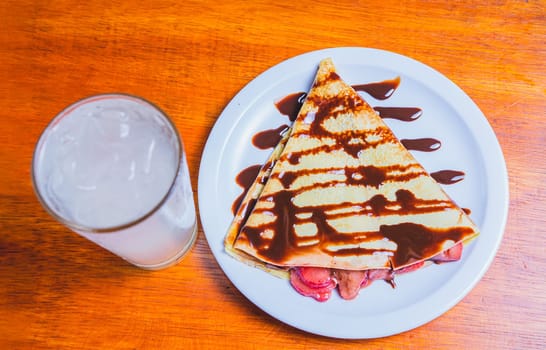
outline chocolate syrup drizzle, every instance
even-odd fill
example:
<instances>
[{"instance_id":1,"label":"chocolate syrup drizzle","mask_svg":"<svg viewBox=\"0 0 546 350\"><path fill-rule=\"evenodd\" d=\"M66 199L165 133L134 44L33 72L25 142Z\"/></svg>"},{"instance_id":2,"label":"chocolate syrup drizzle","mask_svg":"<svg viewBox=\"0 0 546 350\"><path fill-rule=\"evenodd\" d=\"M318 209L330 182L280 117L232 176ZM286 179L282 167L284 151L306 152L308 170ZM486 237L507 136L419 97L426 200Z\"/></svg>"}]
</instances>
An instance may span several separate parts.
<instances>
[{"instance_id":1,"label":"chocolate syrup drizzle","mask_svg":"<svg viewBox=\"0 0 546 350\"><path fill-rule=\"evenodd\" d=\"M443 170L435 172L434 172L430 174L436 181L442 184L448 185L456 183L463 180L464 178L465 173L461 171L451 170Z\"/></svg>"},{"instance_id":2,"label":"chocolate syrup drizzle","mask_svg":"<svg viewBox=\"0 0 546 350\"><path fill-rule=\"evenodd\" d=\"M276 107L281 114L287 116L291 122L294 122L296 119L300 109L304 102L307 95L307 93L303 92L296 92L298 93L293 93L286 96L275 103Z\"/></svg>"},{"instance_id":3,"label":"chocolate syrup drizzle","mask_svg":"<svg viewBox=\"0 0 546 350\"><path fill-rule=\"evenodd\" d=\"M252 165L242 170L236 177L236 183L245 190L235 199L232 205L232 212L235 216L235 214L241 203L244 198L249 190L252 184L258 175L262 165Z\"/></svg>"},{"instance_id":4,"label":"chocolate syrup drizzle","mask_svg":"<svg viewBox=\"0 0 546 350\"><path fill-rule=\"evenodd\" d=\"M404 145L406 149L411 150L426 152L430 152L438 150L441 146L441 142L439 140L432 138L420 138L418 139L401 139L400 142Z\"/></svg>"},{"instance_id":5,"label":"chocolate syrup drizzle","mask_svg":"<svg viewBox=\"0 0 546 350\"><path fill-rule=\"evenodd\" d=\"M352 85L353 89L357 91L365 92L376 99L381 100L385 100L392 96L392 95L398 87L400 83L400 77L396 77L396 78L379 82L368 83L366 84Z\"/></svg>"},{"instance_id":6,"label":"chocolate syrup drizzle","mask_svg":"<svg viewBox=\"0 0 546 350\"><path fill-rule=\"evenodd\" d=\"M357 91L364 92L379 100L385 100L392 96L400 84L400 77L389 80L364 84L351 85ZM307 92L297 92L289 94L275 102L275 106L280 113L288 118L290 122L294 122L307 96ZM422 109L415 107L373 107L382 118L395 119L406 122L414 121L422 115ZM288 128L287 124L283 124L277 128L259 132L253 136L252 143L256 148L263 149L274 148ZM241 202L259 171L259 165L253 165L241 171L236 180L237 184L243 188L243 193L233 202L232 209L234 215ZM439 150L441 146L441 141L433 138L420 138L416 139L400 139L401 143L409 150L424 152L433 152ZM431 174L435 180L444 185L451 185L464 179L464 172L452 170L442 170ZM293 164L298 164L301 154L293 153L288 160ZM295 175L286 174L283 183L287 183L294 180L287 180ZM369 148L375 145L368 144ZM355 149L352 153L359 152Z\"/></svg>"},{"instance_id":7,"label":"chocolate syrup drizzle","mask_svg":"<svg viewBox=\"0 0 546 350\"><path fill-rule=\"evenodd\" d=\"M335 251L336 256L371 254L379 251L359 247L359 243L386 237L397 244L398 249L392 258L393 269L417 260L435 250L446 240L458 241L472 229L468 228L432 229L419 224L407 223L392 225L382 225L379 232L363 232L349 236L339 233L327 220L354 215L353 211L339 213L340 208L345 209L355 207L352 203L299 208L291 200L293 194L288 190L276 192L268 200L275 206L266 210L276 214L277 219L269 223L254 227L245 226L242 231L244 235L258 251L262 255L267 256L271 261L281 263L288 257L294 254L302 254L304 250L314 251L318 246L309 243L319 242L319 249L328 251L330 243L342 243L353 247ZM411 214L427 211L439 211L451 206L451 202L417 200L410 191L401 190L396 193L397 201L389 202L383 195L376 195L366 202L361 204L359 214L387 215L394 214ZM294 232L294 226L306 223L314 223L318 230L317 236L309 237L298 237ZM272 239L264 238L261 233L265 230L271 230L276 233ZM337 214L328 214L332 209L336 209ZM401 206L401 208L390 209L394 206ZM253 209L258 212L266 209ZM303 220L301 214L306 214Z\"/></svg>"},{"instance_id":8,"label":"chocolate syrup drizzle","mask_svg":"<svg viewBox=\"0 0 546 350\"><path fill-rule=\"evenodd\" d=\"M422 110L420 108L412 107L374 107L374 110L378 113L381 118L386 119L395 119L406 122L410 122L414 121L419 118L422 114Z\"/></svg>"},{"instance_id":9,"label":"chocolate syrup drizzle","mask_svg":"<svg viewBox=\"0 0 546 350\"><path fill-rule=\"evenodd\" d=\"M241 237L246 237L262 256L266 256L273 262L281 262L297 251L317 249L316 242L320 245L318 249L328 251L330 243L344 243L355 247L335 251L336 256L370 254L376 252L359 247L359 243L385 237L397 244L398 248L391 260L394 269L419 259L438 248L446 240L459 241L471 228L432 229L419 224L405 223L394 225L381 225L379 232L365 232L349 235L341 234L329 224L329 220L357 215L405 215L441 211L454 206L450 201L442 201L418 199L408 190L396 191L396 200L391 201L379 194L362 203L357 204L350 202L309 207L297 207L292 199L300 193L341 184L345 186L364 185L377 187L389 181L405 181L422 175L422 170L416 171L410 166L392 166L388 167L358 166L339 169L330 168L314 169L272 175L282 183L284 190L275 193L265 200L273 204L273 208L254 208L255 213L267 211L277 219L256 227L243 226ZM343 112L339 106L349 109L365 105L364 101L338 97L327 100L310 100L317 108L308 133L310 137L335 137L337 148L357 158L360 150L396 139L389 128L379 128L375 131L381 136L376 143L355 143L350 140L359 139L364 140L366 135L359 131L333 135L323 127L323 119ZM400 82L398 78L375 83L354 85L355 90L365 92L380 100L387 99L394 93ZM297 92L286 96L275 103L279 112L294 122L304 101L309 98L305 93ZM407 122L415 121L423 113L419 107L374 107L382 118L392 118ZM290 190L292 183L300 176L328 172L345 175L339 180L333 180L307 187ZM264 131L255 135L252 141L255 146L262 149L275 147L288 126L283 125L279 128ZM431 138L401 140L408 150L427 152L437 151L441 146L441 141ZM242 171L236 182L246 190L234 203L232 208L234 212L258 173L260 166L252 166ZM460 181L465 177L463 172L452 170L442 170L431 174L439 183L450 184ZM298 237L294 230L295 226L312 222L317 228L317 237ZM320 152L322 147L285 155L285 160L296 165L304 155ZM314 84L323 84L341 78L333 72L325 81L319 81ZM272 239L264 238L262 233L268 230L276 232ZM248 208L245 217L251 212Z\"/></svg>"},{"instance_id":10,"label":"chocolate syrup drizzle","mask_svg":"<svg viewBox=\"0 0 546 350\"><path fill-rule=\"evenodd\" d=\"M283 124L275 129L271 129L259 132L253 136L252 140L252 144L256 147L264 150L270 148L274 148L279 142L284 134L289 130L289 125Z\"/></svg>"}]
</instances>

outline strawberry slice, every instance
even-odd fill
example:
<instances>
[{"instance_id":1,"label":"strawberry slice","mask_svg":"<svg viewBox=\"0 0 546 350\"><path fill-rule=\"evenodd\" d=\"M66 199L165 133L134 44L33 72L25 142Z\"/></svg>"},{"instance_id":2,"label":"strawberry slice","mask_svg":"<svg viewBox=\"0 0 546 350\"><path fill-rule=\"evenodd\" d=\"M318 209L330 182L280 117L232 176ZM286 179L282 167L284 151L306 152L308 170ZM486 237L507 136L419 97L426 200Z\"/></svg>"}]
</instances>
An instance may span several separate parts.
<instances>
[{"instance_id":1,"label":"strawberry slice","mask_svg":"<svg viewBox=\"0 0 546 350\"><path fill-rule=\"evenodd\" d=\"M300 279L307 285L313 288L318 288L325 287L331 284L332 279L331 270L327 268L313 267L298 267L294 269L299 276Z\"/></svg>"},{"instance_id":2,"label":"strawberry slice","mask_svg":"<svg viewBox=\"0 0 546 350\"><path fill-rule=\"evenodd\" d=\"M331 278L328 283L323 286L319 287L314 287L307 284L302 280L298 271L301 268L295 268L290 270L290 282L294 289L299 293L305 296L311 297L320 302L327 301L331 296L332 290L336 288L337 283L335 279Z\"/></svg>"},{"instance_id":3,"label":"strawberry slice","mask_svg":"<svg viewBox=\"0 0 546 350\"><path fill-rule=\"evenodd\" d=\"M447 262L457 261L461 258L462 254L463 246L461 242L431 258L430 260L437 264L439 264Z\"/></svg>"},{"instance_id":4,"label":"strawberry slice","mask_svg":"<svg viewBox=\"0 0 546 350\"><path fill-rule=\"evenodd\" d=\"M419 269L424 266L425 261L421 261L417 262L399 269L395 270L395 272L398 276L398 274L402 274L418 270Z\"/></svg>"},{"instance_id":5,"label":"strawberry slice","mask_svg":"<svg viewBox=\"0 0 546 350\"><path fill-rule=\"evenodd\" d=\"M331 296L333 290L339 285L339 293L342 298L346 300L354 299L359 293L360 289L367 287L375 280L383 280L394 286L394 276L400 274L411 272L421 268L425 265L425 261L418 261L402 268L396 270L390 269L376 269L356 271L350 270L332 270L328 268L312 267L298 267L290 269L290 283L297 292L305 296L311 297L321 302L328 300ZM459 260L461 258L463 247L462 243L459 243L429 259L431 261L437 264Z\"/></svg>"}]
</instances>

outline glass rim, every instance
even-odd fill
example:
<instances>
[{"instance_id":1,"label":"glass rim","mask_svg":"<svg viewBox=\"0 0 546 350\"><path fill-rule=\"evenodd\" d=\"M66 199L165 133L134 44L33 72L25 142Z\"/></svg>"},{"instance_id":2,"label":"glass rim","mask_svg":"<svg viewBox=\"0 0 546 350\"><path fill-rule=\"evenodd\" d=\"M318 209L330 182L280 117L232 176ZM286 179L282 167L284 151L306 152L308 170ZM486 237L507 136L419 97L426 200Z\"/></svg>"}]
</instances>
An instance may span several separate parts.
<instances>
[{"instance_id":1,"label":"glass rim","mask_svg":"<svg viewBox=\"0 0 546 350\"><path fill-rule=\"evenodd\" d=\"M103 93L91 95L80 99L70 104L64 108L49 121L41 133L35 145L31 162L31 176L33 189L41 205L54 219L71 229L91 233L111 233L132 227L144 221L158 211L171 195L174 190L182 164L182 159L184 155L184 150L181 138L174 123L167 113L155 104L146 99L139 96L127 93L111 92L113 93ZM78 223L78 222L64 217L51 208L41 191L36 178L38 155L46 141L51 128L59 123L74 110L81 106L94 101L106 99L114 99L116 98L127 99L146 104L158 111L161 116L167 123L172 130L175 136L178 151L176 168L172 179L168 189L161 199L146 212L135 219L125 223L117 225L104 227L94 227Z\"/></svg>"}]
</instances>

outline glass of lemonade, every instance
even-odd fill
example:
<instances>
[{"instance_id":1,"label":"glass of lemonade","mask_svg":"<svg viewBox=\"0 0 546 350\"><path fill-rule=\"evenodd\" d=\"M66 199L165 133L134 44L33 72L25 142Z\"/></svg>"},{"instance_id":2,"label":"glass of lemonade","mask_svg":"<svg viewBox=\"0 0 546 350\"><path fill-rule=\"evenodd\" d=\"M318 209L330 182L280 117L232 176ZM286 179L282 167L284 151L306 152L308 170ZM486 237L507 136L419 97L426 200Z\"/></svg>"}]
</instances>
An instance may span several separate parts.
<instances>
[{"instance_id":1,"label":"glass of lemonade","mask_svg":"<svg viewBox=\"0 0 546 350\"><path fill-rule=\"evenodd\" d=\"M177 263L193 245L197 234L196 215L186 157L182 142L173 123L159 108L139 97L121 94L103 94L81 100L68 107L53 119L43 132L36 146L32 163L32 178L35 191L44 208L55 218L72 230L124 259L132 264L145 269L161 269Z\"/></svg>"}]
</instances>

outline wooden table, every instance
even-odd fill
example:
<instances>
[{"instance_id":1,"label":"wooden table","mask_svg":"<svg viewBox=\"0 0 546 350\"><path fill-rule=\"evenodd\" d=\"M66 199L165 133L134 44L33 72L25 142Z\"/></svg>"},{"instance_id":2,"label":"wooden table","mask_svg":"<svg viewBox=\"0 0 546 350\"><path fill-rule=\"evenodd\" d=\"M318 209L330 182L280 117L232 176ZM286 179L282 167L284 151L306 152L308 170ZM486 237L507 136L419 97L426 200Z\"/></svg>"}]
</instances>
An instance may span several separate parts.
<instances>
[{"instance_id":1,"label":"wooden table","mask_svg":"<svg viewBox=\"0 0 546 350\"><path fill-rule=\"evenodd\" d=\"M5 1L0 7L0 349L46 348L151 349L231 348L318 349L366 347L375 349L413 347L517 349L546 347L546 151L546 1L449 2L347 1L149 1ZM480 283L455 307L437 319L417 329L383 339L347 341L310 335L277 321L246 300L227 279L213 257L202 231L192 252L177 266L153 273L135 268L56 223L41 207L33 192L29 173L33 147L46 123L70 102L95 93L118 91L142 96L160 105L174 120L185 141L196 196L199 162L207 136L223 108L246 83L268 68L292 56L324 47L355 46L379 48L413 57L439 70L466 91L483 111L499 138L507 163L510 180L510 214L503 241L494 262Z\"/></svg>"}]
</instances>

